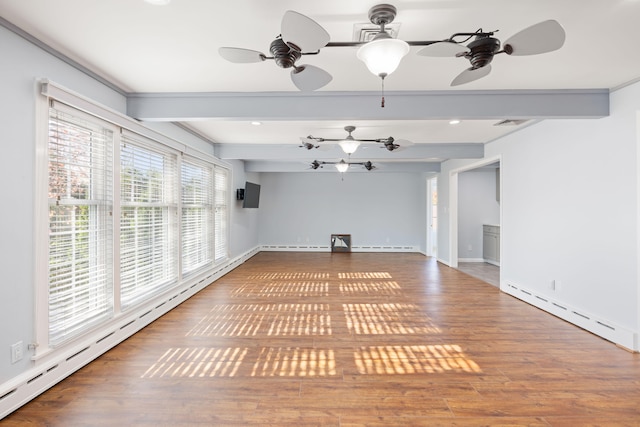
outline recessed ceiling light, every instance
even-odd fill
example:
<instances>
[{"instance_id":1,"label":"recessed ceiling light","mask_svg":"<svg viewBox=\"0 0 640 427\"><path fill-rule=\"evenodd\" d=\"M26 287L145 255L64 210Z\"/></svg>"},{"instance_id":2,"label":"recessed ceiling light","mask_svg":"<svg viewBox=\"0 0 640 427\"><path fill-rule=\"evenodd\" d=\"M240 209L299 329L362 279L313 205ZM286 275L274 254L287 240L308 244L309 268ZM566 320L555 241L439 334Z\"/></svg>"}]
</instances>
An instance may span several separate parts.
<instances>
[{"instance_id":1,"label":"recessed ceiling light","mask_svg":"<svg viewBox=\"0 0 640 427\"><path fill-rule=\"evenodd\" d=\"M456 125L460 123L461 121L457 119L452 119L454 120L450 120L449 123L451 125Z\"/></svg>"},{"instance_id":2,"label":"recessed ceiling light","mask_svg":"<svg viewBox=\"0 0 640 427\"><path fill-rule=\"evenodd\" d=\"M144 0L146 3L154 5L165 5L169 4L171 0Z\"/></svg>"},{"instance_id":3,"label":"recessed ceiling light","mask_svg":"<svg viewBox=\"0 0 640 427\"><path fill-rule=\"evenodd\" d=\"M262 122L256 121L252 121L251 124L255 126L258 126L262 124Z\"/></svg>"}]
</instances>

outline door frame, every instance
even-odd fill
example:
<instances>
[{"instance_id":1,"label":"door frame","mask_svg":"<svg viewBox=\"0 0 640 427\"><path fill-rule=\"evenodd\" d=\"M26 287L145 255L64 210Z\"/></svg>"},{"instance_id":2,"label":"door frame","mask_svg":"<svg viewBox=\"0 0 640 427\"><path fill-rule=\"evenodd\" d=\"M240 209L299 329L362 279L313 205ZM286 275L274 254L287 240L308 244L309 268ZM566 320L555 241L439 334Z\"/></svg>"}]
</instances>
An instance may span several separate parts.
<instances>
[{"instance_id":1,"label":"door frame","mask_svg":"<svg viewBox=\"0 0 640 427\"><path fill-rule=\"evenodd\" d=\"M433 242L433 234L431 230L433 222L433 207L432 198L433 194L432 185L434 179L437 187L438 176L431 176L426 178L427 194L427 215L426 222L427 220L426 235L426 248L425 252L426 256L437 256L437 238L438 234L436 228L436 237L435 242ZM435 244L436 248L436 253L432 250Z\"/></svg>"},{"instance_id":2,"label":"door frame","mask_svg":"<svg viewBox=\"0 0 640 427\"><path fill-rule=\"evenodd\" d=\"M493 157L488 157L476 162L454 169L449 172L449 253L449 266L453 268L458 268L458 197L459 193L458 184L458 174L485 166L496 162L500 163L501 173L503 170L503 162L501 154ZM501 179L499 189L500 194L499 196L501 201L500 206L500 224L502 224L502 181ZM502 241L502 232L500 238ZM502 248L502 243L499 247Z\"/></svg>"}]
</instances>

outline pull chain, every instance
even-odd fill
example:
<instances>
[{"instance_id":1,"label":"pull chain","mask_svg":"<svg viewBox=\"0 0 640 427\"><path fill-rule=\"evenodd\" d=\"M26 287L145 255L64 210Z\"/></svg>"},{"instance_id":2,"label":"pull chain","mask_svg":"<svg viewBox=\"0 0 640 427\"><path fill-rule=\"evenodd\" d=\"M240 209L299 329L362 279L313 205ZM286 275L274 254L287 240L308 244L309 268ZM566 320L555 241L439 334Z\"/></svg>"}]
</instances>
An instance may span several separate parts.
<instances>
[{"instance_id":1,"label":"pull chain","mask_svg":"<svg viewBox=\"0 0 640 427\"><path fill-rule=\"evenodd\" d=\"M382 73L378 75L381 77L381 108L383 108L385 107L384 88L384 80L387 75L386 73Z\"/></svg>"}]
</instances>

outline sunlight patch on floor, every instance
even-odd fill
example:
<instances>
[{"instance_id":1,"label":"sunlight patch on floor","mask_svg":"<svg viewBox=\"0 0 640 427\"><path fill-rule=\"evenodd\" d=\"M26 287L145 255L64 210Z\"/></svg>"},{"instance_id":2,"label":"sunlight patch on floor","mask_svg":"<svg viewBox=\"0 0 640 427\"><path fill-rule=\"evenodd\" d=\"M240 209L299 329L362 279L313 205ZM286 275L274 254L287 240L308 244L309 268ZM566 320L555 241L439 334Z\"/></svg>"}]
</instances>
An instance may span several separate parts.
<instances>
[{"instance_id":1,"label":"sunlight patch on floor","mask_svg":"<svg viewBox=\"0 0 640 427\"><path fill-rule=\"evenodd\" d=\"M458 345L424 345L410 346L389 345L385 346L361 347L353 355L360 374L414 374L457 372L478 373L482 371L477 364L465 356L461 349Z\"/></svg>"}]
</instances>

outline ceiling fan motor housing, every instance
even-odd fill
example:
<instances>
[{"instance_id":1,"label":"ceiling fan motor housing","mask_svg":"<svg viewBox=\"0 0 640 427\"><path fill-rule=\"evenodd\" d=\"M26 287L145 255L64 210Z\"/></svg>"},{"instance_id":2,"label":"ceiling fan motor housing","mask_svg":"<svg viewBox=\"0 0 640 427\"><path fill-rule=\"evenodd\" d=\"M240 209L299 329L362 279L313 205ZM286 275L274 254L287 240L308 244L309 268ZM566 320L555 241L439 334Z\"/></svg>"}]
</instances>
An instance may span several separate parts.
<instances>
[{"instance_id":1,"label":"ceiling fan motor housing","mask_svg":"<svg viewBox=\"0 0 640 427\"><path fill-rule=\"evenodd\" d=\"M298 49L294 49L280 38L276 38L271 44L270 47L270 51L273 56L276 63L279 67L284 68L289 68L293 67L296 61L301 58L301 53Z\"/></svg>"},{"instance_id":2,"label":"ceiling fan motor housing","mask_svg":"<svg viewBox=\"0 0 640 427\"><path fill-rule=\"evenodd\" d=\"M495 53L499 51L500 47L500 41L492 37L487 36L483 37L479 37L467 46L471 51L466 55L469 59L474 69L481 68L489 64L492 60Z\"/></svg>"},{"instance_id":3,"label":"ceiling fan motor housing","mask_svg":"<svg viewBox=\"0 0 640 427\"><path fill-rule=\"evenodd\" d=\"M369 11L368 15L370 22L376 25L385 25L389 24L394 21L395 17L397 13L397 9L393 5L387 4L380 4L372 7Z\"/></svg>"}]
</instances>

